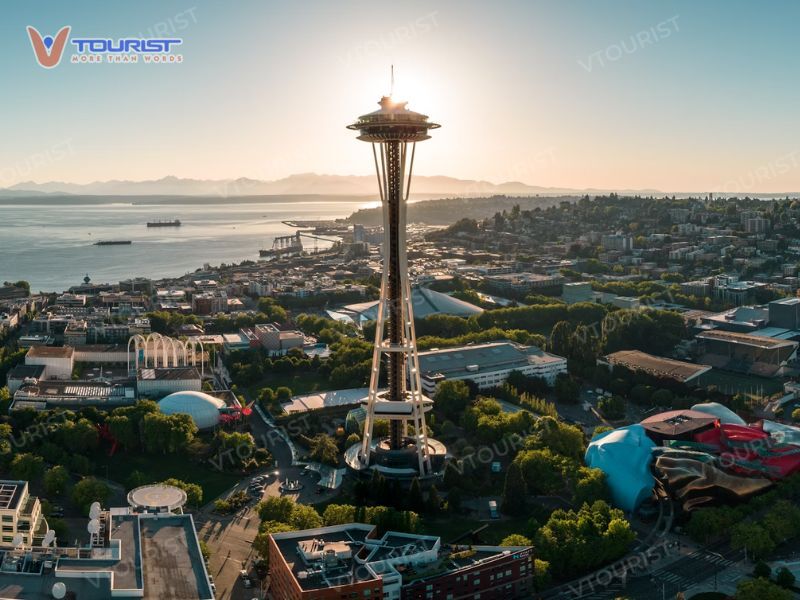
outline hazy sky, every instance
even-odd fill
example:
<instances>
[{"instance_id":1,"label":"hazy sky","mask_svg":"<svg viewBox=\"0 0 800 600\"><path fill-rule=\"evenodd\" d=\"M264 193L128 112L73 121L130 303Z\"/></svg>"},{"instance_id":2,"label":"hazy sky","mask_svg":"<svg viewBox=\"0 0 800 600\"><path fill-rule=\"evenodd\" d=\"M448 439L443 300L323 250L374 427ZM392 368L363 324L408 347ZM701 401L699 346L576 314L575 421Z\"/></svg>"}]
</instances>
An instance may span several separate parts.
<instances>
[{"instance_id":1,"label":"hazy sky","mask_svg":"<svg viewBox=\"0 0 800 600\"><path fill-rule=\"evenodd\" d=\"M486 2L202 1L71 2L6 0L0 4L0 187L24 180L150 179L170 175L201 178L247 177L273 179L300 172L369 174L372 154L343 126L375 106L389 87L389 65L395 63L397 94L443 126L419 150L418 173L567 187L652 188L674 191L800 191L800 133L797 35L800 2L689 1L504 1ZM37 66L25 28L29 24L52 36L64 25L72 25L72 36L149 37L161 31L183 38L181 65L74 65L70 43L59 67L47 70Z\"/></svg>"}]
</instances>

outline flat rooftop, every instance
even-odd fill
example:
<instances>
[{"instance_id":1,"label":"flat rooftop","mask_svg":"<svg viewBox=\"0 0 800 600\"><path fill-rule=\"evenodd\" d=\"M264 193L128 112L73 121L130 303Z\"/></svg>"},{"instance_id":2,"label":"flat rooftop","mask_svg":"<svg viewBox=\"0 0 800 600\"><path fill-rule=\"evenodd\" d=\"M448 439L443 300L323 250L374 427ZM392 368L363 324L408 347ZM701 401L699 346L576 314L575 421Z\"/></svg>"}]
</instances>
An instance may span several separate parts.
<instances>
[{"instance_id":1,"label":"flat rooftop","mask_svg":"<svg viewBox=\"0 0 800 600\"><path fill-rule=\"evenodd\" d=\"M31 365L19 364L11 369L8 374L8 379L17 379L22 380L26 378L40 378L44 372L45 366L43 365Z\"/></svg>"},{"instance_id":2,"label":"flat rooftop","mask_svg":"<svg viewBox=\"0 0 800 600\"><path fill-rule=\"evenodd\" d=\"M354 388L348 389L314 393L302 395L294 396L288 404L283 404L282 407L286 413L298 413L327 407L353 405L358 405L369 395L369 388Z\"/></svg>"},{"instance_id":3,"label":"flat rooftop","mask_svg":"<svg viewBox=\"0 0 800 600\"><path fill-rule=\"evenodd\" d=\"M81 600L106 600L114 595L125 597L140 597L149 600L209 600L213 598L193 524L190 515L142 516L131 513L117 513L118 509L112 509L110 537L111 544L109 548L94 550L92 558L59 558L54 571L46 574L26 574L0 572L0 599L52 599L52 585L60 581Z\"/></svg>"},{"instance_id":4,"label":"flat rooftop","mask_svg":"<svg viewBox=\"0 0 800 600\"><path fill-rule=\"evenodd\" d=\"M476 546L471 548L442 546L440 537L387 531L381 538L373 537L377 530L374 526L357 523L301 531L273 534L272 538L299 586L306 591L358 582L373 581L376 575L399 573L405 583L454 572L518 553L523 556L532 550L527 547ZM334 551L337 559L325 567L323 558L325 551ZM424 559L414 561L414 555L423 555Z\"/></svg>"},{"instance_id":5,"label":"flat rooftop","mask_svg":"<svg viewBox=\"0 0 800 600\"><path fill-rule=\"evenodd\" d=\"M79 352L92 352L96 353L100 352L113 353L123 352L127 353L127 346L120 344L86 344L75 346L75 350Z\"/></svg>"},{"instance_id":6,"label":"flat rooftop","mask_svg":"<svg viewBox=\"0 0 800 600\"><path fill-rule=\"evenodd\" d=\"M736 344L751 346L763 349L773 349L797 346L798 342L748 334L734 332L715 330L704 331L696 335L697 339L702 339L726 342Z\"/></svg>"},{"instance_id":7,"label":"flat rooftop","mask_svg":"<svg viewBox=\"0 0 800 600\"><path fill-rule=\"evenodd\" d=\"M656 377L667 377L684 383L710 370L711 366L686 362L657 356L636 350L625 350L610 354L605 357L606 362L613 366L623 366L632 370L645 372Z\"/></svg>"},{"instance_id":8,"label":"flat rooftop","mask_svg":"<svg viewBox=\"0 0 800 600\"><path fill-rule=\"evenodd\" d=\"M58 347L52 346L33 346L27 352L26 357L37 358L71 358L74 353L74 349L69 346Z\"/></svg>"},{"instance_id":9,"label":"flat rooftop","mask_svg":"<svg viewBox=\"0 0 800 600\"><path fill-rule=\"evenodd\" d=\"M23 481L0 480L0 510L16 510L20 503L27 482Z\"/></svg>"},{"instance_id":10,"label":"flat rooftop","mask_svg":"<svg viewBox=\"0 0 800 600\"><path fill-rule=\"evenodd\" d=\"M192 522L187 516L173 516L165 518L149 518L140 520L141 527L144 585L144 598L150 600L163 600L168 598L195 599L209 599L213 597L211 592L202 557Z\"/></svg>"},{"instance_id":11,"label":"flat rooftop","mask_svg":"<svg viewBox=\"0 0 800 600\"><path fill-rule=\"evenodd\" d=\"M532 364L560 363L566 360L561 357L547 353L533 346L524 346L506 341L497 342L422 352L419 352L420 370L423 375L441 374L447 376L454 376L476 372L473 367L477 367L477 372L501 370L519 368Z\"/></svg>"},{"instance_id":12,"label":"flat rooftop","mask_svg":"<svg viewBox=\"0 0 800 600\"><path fill-rule=\"evenodd\" d=\"M201 377L197 367L190 367L156 368L140 368L137 375L137 379L141 381L168 380L199 380Z\"/></svg>"},{"instance_id":13,"label":"flat rooftop","mask_svg":"<svg viewBox=\"0 0 800 600\"><path fill-rule=\"evenodd\" d=\"M88 381L44 380L40 380L37 386L24 386L14 394L19 394L20 398L31 395L42 398L52 397L57 398L69 397L77 399L88 398L124 398L128 396L127 391L133 391L133 387L125 385Z\"/></svg>"},{"instance_id":14,"label":"flat rooftop","mask_svg":"<svg viewBox=\"0 0 800 600\"><path fill-rule=\"evenodd\" d=\"M648 431L667 436L677 436L682 435L708 427L714 424L719 418L715 415L693 410L674 410L650 416L641 422L641 425Z\"/></svg>"},{"instance_id":15,"label":"flat rooftop","mask_svg":"<svg viewBox=\"0 0 800 600\"><path fill-rule=\"evenodd\" d=\"M363 545L369 534L375 529L373 525L353 524L349 526L341 526L327 527L286 534L276 534L272 536L284 560L291 571L295 579L304 590L311 590L329 587L329 582L334 578L338 581L337 585L363 581L369 581L374 579L366 569L355 569L351 568L353 560L343 561L347 563L348 567L323 573L315 568L316 563L306 563L298 549L299 544L313 541L319 544L345 544L353 549L353 554L357 553Z\"/></svg>"}]
</instances>

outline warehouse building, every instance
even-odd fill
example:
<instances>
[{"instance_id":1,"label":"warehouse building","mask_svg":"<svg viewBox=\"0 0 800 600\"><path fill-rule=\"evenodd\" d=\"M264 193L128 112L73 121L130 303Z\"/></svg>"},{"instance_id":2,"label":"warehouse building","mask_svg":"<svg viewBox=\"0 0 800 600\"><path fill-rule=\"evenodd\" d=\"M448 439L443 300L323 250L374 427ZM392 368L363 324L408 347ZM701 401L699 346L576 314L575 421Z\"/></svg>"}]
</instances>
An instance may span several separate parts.
<instances>
[{"instance_id":1,"label":"warehouse building","mask_svg":"<svg viewBox=\"0 0 800 600\"><path fill-rule=\"evenodd\" d=\"M500 386L504 383L512 371L518 371L527 376L544 378L549 385L553 385L558 374L567 372L567 362L566 358L545 352L535 346L526 346L508 341L495 342L420 352L419 358L422 388L428 395L433 394L438 383L445 380L471 380L481 389L488 389Z\"/></svg>"},{"instance_id":2,"label":"warehouse building","mask_svg":"<svg viewBox=\"0 0 800 600\"><path fill-rule=\"evenodd\" d=\"M74 349L69 346L58 347L48 346L32 346L25 355L25 365L40 365L45 367L43 377L49 379L70 379L72 375L74 364Z\"/></svg>"},{"instance_id":3,"label":"warehouse building","mask_svg":"<svg viewBox=\"0 0 800 600\"><path fill-rule=\"evenodd\" d=\"M612 353L599 360L598 364L605 365L609 367L620 366L636 372L643 372L653 377L671 379L683 384L695 383L703 375L711 371L712 367L708 365L691 363L657 356L636 350L625 350Z\"/></svg>"},{"instance_id":4,"label":"warehouse building","mask_svg":"<svg viewBox=\"0 0 800 600\"><path fill-rule=\"evenodd\" d=\"M699 333L696 337L702 362L726 370L769 377L779 375L780 370L797 355L798 341L734 332L713 330Z\"/></svg>"}]
</instances>

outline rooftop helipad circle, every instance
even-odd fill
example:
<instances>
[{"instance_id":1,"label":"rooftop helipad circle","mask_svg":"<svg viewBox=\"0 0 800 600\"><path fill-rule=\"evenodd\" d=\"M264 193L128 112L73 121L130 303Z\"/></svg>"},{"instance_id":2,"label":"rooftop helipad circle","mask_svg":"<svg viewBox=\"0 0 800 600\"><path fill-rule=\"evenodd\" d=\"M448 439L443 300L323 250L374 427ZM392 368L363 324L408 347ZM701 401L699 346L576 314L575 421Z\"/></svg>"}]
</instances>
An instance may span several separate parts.
<instances>
[{"instance_id":1,"label":"rooftop helipad circle","mask_svg":"<svg viewBox=\"0 0 800 600\"><path fill-rule=\"evenodd\" d=\"M182 489L169 485L156 484L143 486L131 490L128 495L128 501L131 506L135 508L173 510L181 507L187 502L187 495Z\"/></svg>"}]
</instances>

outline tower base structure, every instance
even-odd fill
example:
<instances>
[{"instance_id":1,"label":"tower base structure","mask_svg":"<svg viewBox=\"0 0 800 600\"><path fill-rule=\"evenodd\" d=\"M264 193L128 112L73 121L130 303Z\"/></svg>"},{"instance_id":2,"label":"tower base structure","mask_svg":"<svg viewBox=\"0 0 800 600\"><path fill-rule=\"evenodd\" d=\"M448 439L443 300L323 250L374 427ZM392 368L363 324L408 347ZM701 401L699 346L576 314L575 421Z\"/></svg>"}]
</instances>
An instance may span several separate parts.
<instances>
[{"instance_id":1,"label":"tower base structure","mask_svg":"<svg viewBox=\"0 0 800 600\"><path fill-rule=\"evenodd\" d=\"M389 437L375 439L370 446L368 461L361 461L362 444L356 444L345 450L344 458L349 470L357 475L370 478L375 470L379 472L388 479L409 480L417 478L421 481L438 478L442 475L445 465L447 450L444 444L430 437L426 440L427 448L423 450L430 460L430 471L425 474L420 474L418 466L418 457L420 450L415 439L408 437L403 438L401 448L397 449L392 449Z\"/></svg>"},{"instance_id":2,"label":"tower base structure","mask_svg":"<svg viewBox=\"0 0 800 600\"><path fill-rule=\"evenodd\" d=\"M428 131L440 127L425 115L407 110L406 104L385 96L379 101L380 109L362 116L347 128L359 132L358 140L371 143L383 213L384 239L382 249L383 266L375 332L375 339L368 397L363 402L366 414L361 442L345 451L345 461L354 472L371 475L377 471L390 478L429 480L438 476L444 467L446 449L443 444L428 437L425 414L432 409L433 402L423 394L414 322L406 239L406 216L416 144L429 138ZM388 437L374 436L374 425L378 419L389 421ZM386 380L387 391L380 392L379 387L381 378Z\"/></svg>"}]
</instances>

